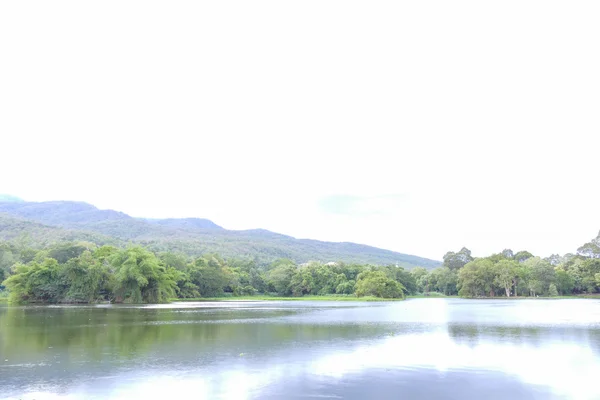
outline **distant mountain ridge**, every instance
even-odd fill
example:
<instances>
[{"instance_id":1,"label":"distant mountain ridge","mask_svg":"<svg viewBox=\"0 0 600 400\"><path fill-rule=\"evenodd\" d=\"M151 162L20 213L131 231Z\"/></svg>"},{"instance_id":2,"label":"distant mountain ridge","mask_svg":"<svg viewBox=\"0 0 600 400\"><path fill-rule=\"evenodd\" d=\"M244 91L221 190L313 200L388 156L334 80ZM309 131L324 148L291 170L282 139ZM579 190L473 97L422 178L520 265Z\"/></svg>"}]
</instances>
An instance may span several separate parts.
<instances>
[{"instance_id":1,"label":"distant mountain ridge","mask_svg":"<svg viewBox=\"0 0 600 400\"><path fill-rule=\"evenodd\" d=\"M344 242L338 243L306 239L299 239L261 229L236 231L225 229L209 220L200 218L178 218L158 219L134 218L124 213L112 210L101 210L88 203L69 201L31 202L19 201L3 201L0 197L0 239L10 240L19 235L29 234L32 240L42 244L63 240L83 240L104 244L140 243L156 251L175 251L194 256L210 252L218 253L226 257L249 257L265 263L281 258L289 258L297 262L318 261L340 261L350 263L395 264L410 268L416 266L431 268L439 266L441 262L412 255L404 254L360 244Z\"/></svg>"}]
</instances>

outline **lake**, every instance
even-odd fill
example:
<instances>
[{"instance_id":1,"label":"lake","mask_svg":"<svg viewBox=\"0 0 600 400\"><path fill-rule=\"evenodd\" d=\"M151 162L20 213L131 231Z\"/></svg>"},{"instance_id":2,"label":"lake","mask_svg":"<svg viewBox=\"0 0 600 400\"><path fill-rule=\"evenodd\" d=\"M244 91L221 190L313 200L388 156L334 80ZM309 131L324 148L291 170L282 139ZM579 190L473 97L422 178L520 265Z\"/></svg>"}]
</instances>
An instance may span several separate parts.
<instances>
[{"instance_id":1,"label":"lake","mask_svg":"<svg viewBox=\"0 0 600 400\"><path fill-rule=\"evenodd\" d=\"M29 400L62 399L310 399L317 398L376 399L599 399L600 393L600 304L598 300L475 300L432 298L393 302L197 302L142 306L0 306L0 398Z\"/></svg>"}]
</instances>

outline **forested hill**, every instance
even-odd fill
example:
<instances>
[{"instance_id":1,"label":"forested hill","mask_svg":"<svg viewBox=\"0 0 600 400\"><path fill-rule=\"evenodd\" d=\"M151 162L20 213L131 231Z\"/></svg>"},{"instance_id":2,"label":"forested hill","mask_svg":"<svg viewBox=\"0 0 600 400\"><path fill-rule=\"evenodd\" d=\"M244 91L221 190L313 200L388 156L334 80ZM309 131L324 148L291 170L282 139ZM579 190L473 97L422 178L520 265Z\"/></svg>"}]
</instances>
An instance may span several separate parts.
<instances>
[{"instance_id":1,"label":"forested hill","mask_svg":"<svg viewBox=\"0 0 600 400\"><path fill-rule=\"evenodd\" d=\"M266 263L282 258L288 258L300 263L311 261L339 261L351 263L394 264L409 268L416 266L433 268L442 264L437 261L354 243L337 243L295 238L261 229L238 231L224 229L210 220L197 218L169 219L150 219L134 218L124 213L112 210L101 210L87 203L66 201L38 202L27 202L12 198L8 201L0 197L0 240L28 240L30 245L40 246L67 240L84 240L100 244L115 244L124 245L131 242L141 244L155 251L181 252L193 256L209 253L217 253L225 257L251 257L262 263Z\"/></svg>"}]
</instances>

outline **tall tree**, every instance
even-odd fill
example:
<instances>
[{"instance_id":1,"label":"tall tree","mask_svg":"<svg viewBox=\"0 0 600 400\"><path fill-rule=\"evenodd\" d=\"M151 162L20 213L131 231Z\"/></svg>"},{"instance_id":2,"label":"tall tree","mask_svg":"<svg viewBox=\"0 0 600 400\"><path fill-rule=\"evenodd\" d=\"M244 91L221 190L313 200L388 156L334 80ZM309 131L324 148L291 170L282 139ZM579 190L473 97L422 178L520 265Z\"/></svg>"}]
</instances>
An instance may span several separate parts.
<instances>
[{"instance_id":1,"label":"tall tree","mask_svg":"<svg viewBox=\"0 0 600 400\"><path fill-rule=\"evenodd\" d=\"M473 257L471 255L471 251L464 247L457 253L453 252L448 252L444 255L443 260L443 266L448 268L451 270L457 270L461 268L471 261L473 261Z\"/></svg>"},{"instance_id":2,"label":"tall tree","mask_svg":"<svg viewBox=\"0 0 600 400\"><path fill-rule=\"evenodd\" d=\"M532 256L534 255L527 251L520 251L514 255L514 260L516 260L518 262L524 262L528 259L534 257Z\"/></svg>"},{"instance_id":3,"label":"tall tree","mask_svg":"<svg viewBox=\"0 0 600 400\"><path fill-rule=\"evenodd\" d=\"M495 265L495 278L494 283L501 287L505 290L506 297L510 297L512 286L513 288L516 273L516 269L515 262L511 260L502 260Z\"/></svg>"},{"instance_id":4,"label":"tall tree","mask_svg":"<svg viewBox=\"0 0 600 400\"><path fill-rule=\"evenodd\" d=\"M598 236L594 239L580 247L577 251L579 255L588 258L600 258L600 231Z\"/></svg>"},{"instance_id":5,"label":"tall tree","mask_svg":"<svg viewBox=\"0 0 600 400\"><path fill-rule=\"evenodd\" d=\"M168 273L166 269L161 265L157 257L151 252L141 247L133 247L122 250L115 254L112 260L112 265L115 270L115 301L120 302L139 303L143 302L152 303L158 303L167 301L170 297L174 297L176 292L177 283L172 274Z\"/></svg>"}]
</instances>

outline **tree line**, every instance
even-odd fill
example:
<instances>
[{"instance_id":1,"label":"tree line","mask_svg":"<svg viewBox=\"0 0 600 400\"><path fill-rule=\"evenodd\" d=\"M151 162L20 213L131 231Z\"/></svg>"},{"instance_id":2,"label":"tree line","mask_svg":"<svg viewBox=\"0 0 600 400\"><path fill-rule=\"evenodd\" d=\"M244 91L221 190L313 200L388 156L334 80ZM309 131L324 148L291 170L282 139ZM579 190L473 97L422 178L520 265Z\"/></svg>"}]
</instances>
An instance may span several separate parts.
<instances>
[{"instance_id":1,"label":"tree line","mask_svg":"<svg viewBox=\"0 0 600 400\"><path fill-rule=\"evenodd\" d=\"M287 259L282 259L265 266L250 259L225 259L215 254L208 254L194 258L170 252L155 253L141 246L122 248L110 246L96 246L90 242L56 244L43 250L25 249L9 243L0 243L0 280L14 302L73 303L112 302L117 303L160 303L175 298L219 297L224 295L243 296L258 294L269 294L283 296L325 295L370 296L385 298L401 298L416 291L416 285L411 274L400 267L390 266L386 267L370 265L314 262L299 264Z\"/></svg>"},{"instance_id":2,"label":"tree line","mask_svg":"<svg viewBox=\"0 0 600 400\"><path fill-rule=\"evenodd\" d=\"M326 295L391 298L403 298L407 295L439 293L467 297L553 296L600 292L600 232L598 237L578 248L577 253L540 258L526 251L514 252L508 249L488 257L474 258L467 248L444 254L442 266L430 271L420 266L409 271L394 265L382 266L358 264L312 262L299 264L287 259L281 259L267 265L261 264L254 259L225 259L216 254L206 254L195 258L172 252L154 252L142 246L119 248L108 245L100 246L87 242L75 242L56 244L40 250L8 242L0 242L0 292L8 293L14 302L71 303L113 302L118 303L160 303L175 298L192 298L267 294L283 296Z\"/></svg>"},{"instance_id":3,"label":"tree line","mask_svg":"<svg viewBox=\"0 0 600 400\"><path fill-rule=\"evenodd\" d=\"M418 290L424 293L435 291L448 295L458 295L464 297L476 297L549 296L600 293L600 232L597 237L579 248L576 253L569 253L562 256L555 254L545 258L537 257L527 251L520 251L516 253L509 249L487 257L473 258L469 249L463 248L457 252L449 252L444 255L442 267L435 269L430 272L422 268L416 268L410 271L415 276Z\"/></svg>"}]
</instances>

